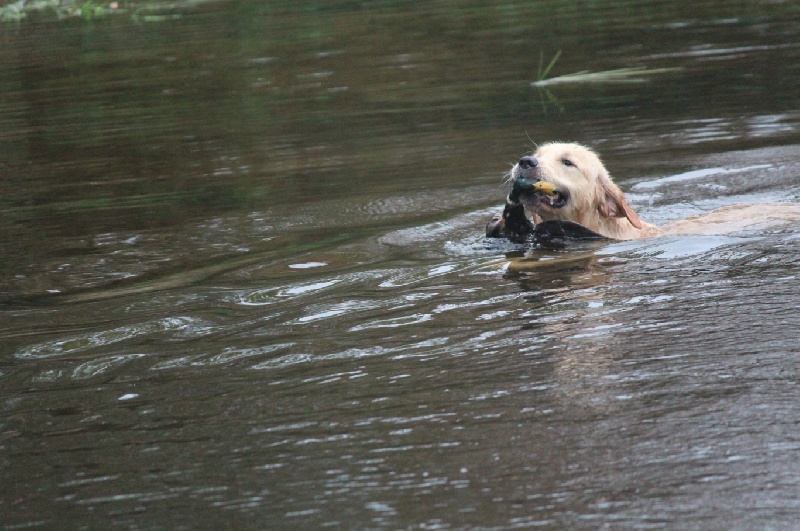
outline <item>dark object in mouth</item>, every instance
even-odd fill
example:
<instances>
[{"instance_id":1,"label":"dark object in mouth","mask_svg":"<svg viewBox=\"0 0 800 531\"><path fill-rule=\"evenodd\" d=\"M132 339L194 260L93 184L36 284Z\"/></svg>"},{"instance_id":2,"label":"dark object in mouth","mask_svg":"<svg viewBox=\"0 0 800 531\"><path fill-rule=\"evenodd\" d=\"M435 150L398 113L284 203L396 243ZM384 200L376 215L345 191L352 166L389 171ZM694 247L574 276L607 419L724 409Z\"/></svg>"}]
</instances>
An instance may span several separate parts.
<instances>
[{"instance_id":1,"label":"dark object in mouth","mask_svg":"<svg viewBox=\"0 0 800 531\"><path fill-rule=\"evenodd\" d=\"M551 184L544 181L519 177L514 180L512 188L508 196L508 201L512 203L519 203L519 199L522 194L532 194L538 192L550 197L555 193L555 187Z\"/></svg>"}]
</instances>

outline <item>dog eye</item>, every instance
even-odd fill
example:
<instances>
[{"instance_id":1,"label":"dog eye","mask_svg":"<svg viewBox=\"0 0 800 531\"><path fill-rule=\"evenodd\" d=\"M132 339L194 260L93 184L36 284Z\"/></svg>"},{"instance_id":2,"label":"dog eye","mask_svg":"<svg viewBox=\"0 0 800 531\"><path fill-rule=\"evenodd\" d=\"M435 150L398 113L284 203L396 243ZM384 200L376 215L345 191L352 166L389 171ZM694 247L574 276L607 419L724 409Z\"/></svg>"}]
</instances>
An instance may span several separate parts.
<instances>
[{"instance_id":1,"label":"dog eye","mask_svg":"<svg viewBox=\"0 0 800 531\"><path fill-rule=\"evenodd\" d=\"M573 167L575 165L568 159L562 159L562 164L565 166L569 167Z\"/></svg>"}]
</instances>

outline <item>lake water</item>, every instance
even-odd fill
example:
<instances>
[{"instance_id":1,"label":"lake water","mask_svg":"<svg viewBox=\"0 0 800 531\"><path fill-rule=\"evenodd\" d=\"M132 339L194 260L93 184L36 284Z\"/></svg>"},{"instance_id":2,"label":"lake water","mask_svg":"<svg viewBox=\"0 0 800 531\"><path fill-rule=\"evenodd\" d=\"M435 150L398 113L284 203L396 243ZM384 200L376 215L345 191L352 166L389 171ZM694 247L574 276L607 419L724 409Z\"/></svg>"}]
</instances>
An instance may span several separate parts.
<instances>
[{"instance_id":1,"label":"lake water","mask_svg":"<svg viewBox=\"0 0 800 531\"><path fill-rule=\"evenodd\" d=\"M596 149L643 219L658 224L738 202L800 201L800 10L795 2L386 1L342 2L201 2L134 14L130 3L93 20L43 11L0 25L0 523L7 528L574 528L792 528L800 518L800 280L800 227L790 225L724 235L570 244L561 249L533 249L483 238L484 224L503 205L505 172L537 142L572 139ZM548 76L643 67L635 77L533 86L540 72L561 51Z\"/></svg>"}]
</instances>

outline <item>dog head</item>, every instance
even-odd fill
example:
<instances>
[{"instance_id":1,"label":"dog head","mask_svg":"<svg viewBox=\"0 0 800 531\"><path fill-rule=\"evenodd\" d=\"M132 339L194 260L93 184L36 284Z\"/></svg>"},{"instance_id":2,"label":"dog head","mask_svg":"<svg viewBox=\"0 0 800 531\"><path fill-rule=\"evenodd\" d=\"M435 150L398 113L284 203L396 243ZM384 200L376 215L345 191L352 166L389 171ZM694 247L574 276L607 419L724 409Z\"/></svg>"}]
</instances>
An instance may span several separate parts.
<instances>
[{"instance_id":1,"label":"dog head","mask_svg":"<svg viewBox=\"0 0 800 531\"><path fill-rule=\"evenodd\" d=\"M553 143L543 145L531 156L524 156L511 170L511 179L524 178L545 181L555 185L555 193L549 196L539 192L521 195L521 202L542 220L564 220L576 222L607 237L620 238L634 228L641 229L643 225L621 191L613 182L598 156L588 148L572 143Z\"/></svg>"}]
</instances>

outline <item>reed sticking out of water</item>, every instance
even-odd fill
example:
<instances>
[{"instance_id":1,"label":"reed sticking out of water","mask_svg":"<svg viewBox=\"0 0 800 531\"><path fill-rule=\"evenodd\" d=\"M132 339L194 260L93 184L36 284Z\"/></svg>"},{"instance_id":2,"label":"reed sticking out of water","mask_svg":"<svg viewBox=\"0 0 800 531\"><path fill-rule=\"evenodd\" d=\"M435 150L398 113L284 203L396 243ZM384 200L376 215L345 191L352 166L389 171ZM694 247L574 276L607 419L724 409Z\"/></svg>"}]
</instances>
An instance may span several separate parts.
<instances>
[{"instance_id":1,"label":"reed sticking out of water","mask_svg":"<svg viewBox=\"0 0 800 531\"><path fill-rule=\"evenodd\" d=\"M558 50L547 66L543 70L543 51L540 50L540 57L537 76L537 82L543 82L547 77L550 71L558 60L561 54L561 50Z\"/></svg>"},{"instance_id":2,"label":"reed sticking out of water","mask_svg":"<svg viewBox=\"0 0 800 531\"><path fill-rule=\"evenodd\" d=\"M598 72L582 71L576 73L545 79L540 75L537 81L530 83L534 86L543 87L557 84L574 83L643 83L649 80L646 76L657 74L680 71L682 68L667 68L649 69L646 67L630 67L618 69ZM552 65L555 61L551 61L551 63L545 71L545 78Z\"/></svg>"}]
</instances>

